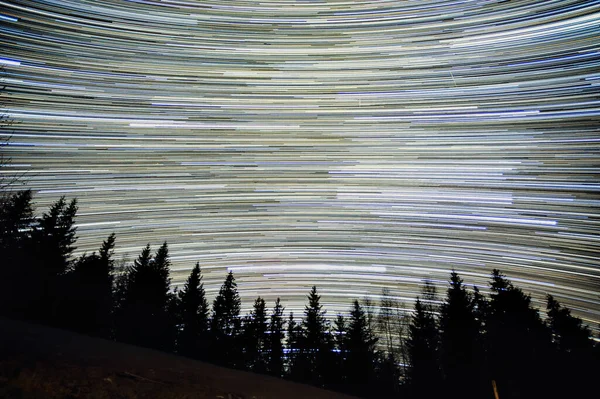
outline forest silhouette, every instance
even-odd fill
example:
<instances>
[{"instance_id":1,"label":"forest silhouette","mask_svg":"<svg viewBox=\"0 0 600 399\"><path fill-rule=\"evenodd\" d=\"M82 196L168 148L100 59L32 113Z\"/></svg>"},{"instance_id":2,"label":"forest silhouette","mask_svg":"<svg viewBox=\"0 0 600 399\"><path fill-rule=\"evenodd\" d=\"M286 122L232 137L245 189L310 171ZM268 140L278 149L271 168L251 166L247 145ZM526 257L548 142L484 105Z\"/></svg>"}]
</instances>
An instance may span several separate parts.
<instances>
[{"instance_id":1,"label":"forest silhouette","mask_svg":"<svg viewBox=\"0 0 600 399\"><path fill-rule=\"evenodd\" d=\"M316 285L309 291L303 315L286 314L285 305L278 299L270 305L258 296L249 315L241 315L241 301L233 272L227 274L218 294L210 306L204 289L201 265L196 263L182 289L171 290L169 247L165 241L155 252L148 243L131 264L118 267L114 257L116 234L109 235L96 252L75 258L77 201L60 198L40 217L34 217L32 191L26 190L3 195L0 212L0 262L4 284L0 294L0 313L6 317L31 321L103 338L156 349L233 368L265 374L368 398L551 398L582 397L597 390L594 385L600 358L600 345L594 343L590 329L548 293L545 317L533 307L531 298L498 270L491 271L488 294L466 285L458 273L452 270L444 297L440 297L432 283L426 280L411 312L407 312L404 305L387 290L383 290L379 304L357 298L349 306L348 316L338 315L332 323L327 319Z\"/></svg>"}]
</instances>

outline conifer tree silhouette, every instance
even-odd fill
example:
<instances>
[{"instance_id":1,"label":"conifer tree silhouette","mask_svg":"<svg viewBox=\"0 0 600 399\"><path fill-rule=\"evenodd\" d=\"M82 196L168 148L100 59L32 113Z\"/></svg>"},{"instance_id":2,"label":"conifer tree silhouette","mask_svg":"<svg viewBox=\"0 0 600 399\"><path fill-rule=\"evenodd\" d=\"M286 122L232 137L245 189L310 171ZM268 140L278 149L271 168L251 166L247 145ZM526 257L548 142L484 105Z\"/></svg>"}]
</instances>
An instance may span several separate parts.
<instances>
[{"instance_id":1,"label":"conifer tree silhouette","mask_svg":"<svg viewBox=\"0 0 600 399\"><path fill-rule=\"evenodd\" d=\"M61 305L61 314L62 320L61 325L82 333L107 338L111 338L112 325L113 295L114 263L113 257L115 242L115 236L113 232L103 243L98 254L82 255L75 263L73 267L65 277L63 287L66 300Z\"/></svg>"},{"instance_id":2,"label":"conifer tree silhouette","mask_svg":"<svg viewBox=\"0 0 600 399\"><path fill-rule=\"evenodd\" d=\"M51 206L48 212L43 214L33 229L30 251L27 261L28 268L31 268L30 273L34 273L35 279L26 294L28 313L28 317L52 325L60 325L61 321L59 315L60 304L64 299L64 276L71 264L71 254L75 250L76 234L75 220L77 209L77 200L73 199L67 204L65 197L61 198Z\"/></svg>"},{"instance_id":3,"label":"conifer tree silhouette","mask_svg":"<svg viewBox=\"0 0 600 399\"><path fill-rule=\"evenodd\" d=\"M436 300L436 288L427 280L422 293L423 299L417 297L411 323L409 327L409 336L406 344L410 365L407 371L407 379L412 392L427 397L434 397L440 393L442 378L439 363L439 333L436 315L436 308L434 304Z\"/></svg>"},{"instance_id":4,"label":"conifer tree silhouette","mask_svg":"<svg viewBox=\"0 0 600 399\"><path fill-rule=\"evenodd\" d=\"M309 304L305 306L304 317L302 324L303 333L302 338L303 343L300 353L304 375L304 380L318 386L323 386L329 382L331 374L331 367L334 363L333 350L333 341L329 332L329 325L325 318L325 312L320 304L320 297L317 293L316 286L313 286L308 297Z\"/></svg>"},{"instance_id":5,"label":"conifer tree silhouette","mask_svg":"<svg viewBox=\"0 0 600 399\"><path fill-rule=\"evenodd\" d=\"M165 242L152 258L150 244L146 246L132 265L128 267L119 288L124 291L118 295L121 299L117 315L117 338L122 341L140 345L169 351L173 350L173 319L168 315L167 310L171 297L169 290L170 283L169 272L170 263L167 243Z\"/></svg>"},{"instance_id":6,"label":"conifer tree silhouette","mask_svg":"<svg viewBox=\"0 0 600 399\"><path fill-rule=\"evenodd\" d=\"M254 303L253 309L248 317L244 326L244 345L246 361L246 367L251 370L258 373L262 373L266 372L267 366L267 355L266 351L267 331L267 326L266 305L264 299L258 297Z\"/></svg>"},{"instance_id":7,"label":"conifer tree silhouette","mask_svg":"<svg viewBox=\"0 0 600 399\"><path fill-rule=\"evenodd\" d=\"M232 367L237 367L239 368L243 366L242 351L240 344L241 323L240 314L241 301L237 289L237 284L232 272L230 270L218 294L213 303L211 323L211 332L214 342L212 355L214 360L218 363Z\"/></svg>"},{"instance_id":8,"label":"conifer tree silhouette","mask_svg":"<svg viewBox=\"0 0 600 399\"><path fill-rule=\"evenodd\" d=\"M76 198L67 204L65 197L61 197L57 202L52 205L48 212L43 215L33 232L33 239L39 254L41 255L37 262L42 262L42 269L45 275L56 276L63 274L67 269L69 265L69 258L72 252L76 249L74 246L76 239L75 217L78 208Z\"/></svg>"},{"instance_id":9,"label":"conifer tree silhouette","mask_svg":"<svg viewBox=\"0 0 600 399\"><path fill-rule=\"evenodd\" d=\"M571 312L568 308L562 307L558 301L551 295L547 295L547 311L548 317L547 321L554 339L557 349L566 352L581 352L591 350L593 346L592 335L589 327L583 325L582 320L576 317L572 316Z\"/></svg>"},{"instance_id":10,"label":"conifer tree silhouette","mask_svg":"<svg viewBox=\"0 0 600 399\"><path fill-rule=\"evenodd\" d=\"M548 317L546 321L550 329L553 339L553 350L552 357L556 366L552 368L552 376L554 381L567 381L569 383L555 384L554 393L561 397L584 397L595 389L595 375L600 358L594 358L594 345L590 329L582 323L581 319L573 316L568 308L562 307L558 301L551 295L547 295L547 313Z\"/></svg>"},{"instance_id":11,"label":"conifer tree silhouette","mask_svg":"<svg viewBox=\"0 0 600 399\"><path fill-rule=\"evenodd\" d=\"M377 339L369 326L367 315L357 300L354 300L350 315L349 324L347 330L347 362L348 380L352 387L352 393L363 396L375 390L375 364L377 356L376 349Z\"/></svg>"},{"instance_id":12,"label":"conifer tree silhouette","mask_svg":"<svg viewBox=\"0 0 600 399\"><path fill-rule=\"evenodd\" d=\"M205 292L199 263L196 263L189 276L186 282L183 290L178 293L179 303L179 313L181 325L181 330L178 341L178 352L187 356L202 359L207 357L208 345L209 308Z\"/></svg>"},{"instance_id":13,"label":"conifer tree silhouette","mask_svg":"<svg viewBox=\"0 0 600 399\"><path fill-rule=\"evenodd\" d=\"M284 365L284 346L283 342L285 335L284 327L285 321L283 318L284 307L281 303L280 298L277 298L270 317L268 329L269 333L267 337L266 346L266 350L268 354L267 371L270 374L277 377L283 377L285 372Z\"/></svg>"},{"instance_id":14,"label":"conifer tree silhouette","mask_svg":"<svg viewBox=\"0 0 600 399\"><path fill-rule=\"evenodd\" d=\"M334 372L332 377L332 381L335 387L339 390L347 391L350 389L346 386L348 383L348 372L347 368L348 352L348 327L346 318L342 315L338 314L334 322L333 334L333 338L336 352Z\"/></svg>"},{"instance_id":15,"label":"conifer tree silhouette","mask_svg":"<svg viewBox=\"0 0 600 399\"><path fill-rule=\"evenodd\" d=\"M530 296L525 294L511 283L505 276L496 269L492 272L490 285L492 290L489 305L489 315L486 321L487 339L487 347L491 379L495 380L498 388L503 396L526 397L543 396L548 385L542 386L534 382L544 380L548 372L549 363L547 356L550 345L550 333L542 321L537 310L532 307Z\"/></svg>"},{"instance_id":16,"label":"conifer tree silhouette","mask_svg":"<svg viewBox=\"0 0 600 399\"><path fill-rule=\"evenodd\" d=\"M287 347L288 351L287 358L287 374L290 379L298 381L303 381L304 375L302 368L303 366L303 343L301 326L295 321L293 312L290 312L287 324Z\"/></svg>"},{"instance_id":17,"label":"conifer tree silhouette","mask_svg":"<svg viewBox=\"0 0 600 399\"><path fill-rule=\"evenodd\" d=\"M450 286L447 291L447 297L441 307L440 328L441 343L440 350L441 363L445 378L448 383L448 388L452 383L461 386L471 386L471 389L463 391L455 391L449 389L450 395L465 398L478 398L483 396L484 386L477 386L483 378L479 373L482 366L481 351L479 346L480 325L475 314L475 302L472 294L467 291L462 280L456 272L452 271L450 279ZM489 386L484 388L489 390Z\"/></svg>"}]
</instances>

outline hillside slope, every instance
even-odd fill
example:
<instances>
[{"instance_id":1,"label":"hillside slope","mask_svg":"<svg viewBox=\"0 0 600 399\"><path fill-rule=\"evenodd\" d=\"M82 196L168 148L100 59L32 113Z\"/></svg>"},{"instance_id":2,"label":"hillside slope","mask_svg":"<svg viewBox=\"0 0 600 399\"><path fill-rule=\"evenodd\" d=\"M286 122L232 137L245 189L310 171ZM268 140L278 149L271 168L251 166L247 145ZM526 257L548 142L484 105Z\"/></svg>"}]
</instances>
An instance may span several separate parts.
<instances>
[{"instance_id":1,"label":"hillside slope","mask_svg":"<svg viewBox=\"0 0 600 399\"><path fill-rule=\"evenodd\" d=\"M286 398L313 398L352 399L344 395L267 376L229 369L153 350L86 336L52 328L0 318L0 397L7 398L187 398L255 399Z\"/></svg>"}]
</instances>

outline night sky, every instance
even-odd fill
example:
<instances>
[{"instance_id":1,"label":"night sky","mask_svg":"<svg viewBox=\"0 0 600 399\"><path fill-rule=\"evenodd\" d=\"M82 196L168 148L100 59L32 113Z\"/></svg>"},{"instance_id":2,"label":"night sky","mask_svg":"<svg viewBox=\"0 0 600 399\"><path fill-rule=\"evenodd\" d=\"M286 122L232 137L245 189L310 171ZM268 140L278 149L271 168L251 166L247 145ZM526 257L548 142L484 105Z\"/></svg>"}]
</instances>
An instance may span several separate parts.
<instances>
[{"instance_id":1,"label":"night sky","mask_svg":"<svg viewBox=\"0 0 600 399\"><path fill-rule=\"evenodd\" d=\"M6 151L13 163L1 173L24 173L41 213L62 195L79 198L77 255L96 250L111 231L117 234L117 257L132 261L149 241L155 250L166 239L172 255L173 284L182 284L196 262L201 264L209 297L213 298L229 269L236 275L245 312L259 294L270 305L280 295L287 311L302 312L310 286L317 284L329 317L348 309L351 298L368 296L376 301L385 286L411 309L425 277L445 290L451 268L486 292L491 269L499 268L541 306L548 292L597 330L600 319L600 1L284 1L100 0L78 1L38 0L33 1L0 1L0 57L5 111L16 123L0 134L12 137Z\"/></svg>"}]
</instances>

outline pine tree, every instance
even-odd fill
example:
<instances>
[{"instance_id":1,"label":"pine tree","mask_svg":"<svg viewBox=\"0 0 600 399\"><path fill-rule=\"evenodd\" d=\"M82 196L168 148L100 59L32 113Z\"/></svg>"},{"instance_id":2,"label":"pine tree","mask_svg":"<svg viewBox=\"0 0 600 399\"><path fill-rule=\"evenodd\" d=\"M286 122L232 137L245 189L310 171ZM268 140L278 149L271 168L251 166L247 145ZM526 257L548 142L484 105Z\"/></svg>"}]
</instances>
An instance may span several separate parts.
<instances>
[{"instance_id":1,"label":"pine tree","mask_svg":"<svg viewBox=\"0 0 600 399\"><path fill-rule=\"evenodd\" d=\"M178 343L178 352L184 355L202 359L207 357L209 310L205 292L199 263L196 263L189 276L182 291L178 293L179 301L179 313L181 320L181 331Z\"/></svg>"},{"instance_id":2,"label":"pine tree","mask_svg":"<svg viewBox=\"0 0 600 399\"><path fill-rule=\"evenodd\" d=\"M374 391L375 385L375 362L377 357L376 348L377 340L369 326L367 315L357 300L354 299L347 331L347 362L348 380L352 387L352 392L362 396Z\"/></svg>"},{"instance_id":3,"label":"pine tree","mask_svg":"<svg viewBox=\"0 0 600 399\"><path fill-rule=\"evenodd\" d=\"M27 249L28 253L24 262L28 273L36 276L35 281L30 280L31 284L23 295L26 299L27 317L52 325L61 325L62 319L59 314L60 307L65 298L65 274L71 265L71 254L75 250L76 234L75 220L77 209L77 200L73 199L69 204L62 196L57 202L52 205L47 213L43 214L31 232L31 244Z\"/></svg>"},{"instance_id":4,"label":"pine tree","mask_svg":"<svg viewBox=\"0 0 600 399\"><path fill-rule=\"evenodd\" d=\"M242 351L240 345L241 322L240 317L240 313L241 301L237 289L237 285L232 272L229 272L218 294L213 303L212 317L211 322L211 332L214 341L213 354L213 359L218 363L233 367L243 367Z\"/></svg>"},{"instance_id":5,"label":"pine tree","mask_svg":"<svg viewBox=\"0 0 600 399\"><path fill-rule=\"evenodd\" d=\"M471 385L471 389L463 391L450 391L452 395L464 398L478 398L484 396L483 390L489 390L488 386L477 386L484 379L480 372L483 366L479 341L481 326L477 319L475 311L476 302L471 294L466 291L462 280L456 272L452 271L450 281L450 286L447 291L446 301L442 304L440 321L441 339L440 354L442 368L449 386L454 383L463 386Z\"/></svg>"},{"instance_id":6,"label":"pine tree","mask_svg":"<svg viewBox=\"0 0 600 399\"><path fill-rule=\"evenodd\" d=\"M171 280L169 276L170 274L170 265L171 267L167 242L164 242L162 246L159 248L150 264L150 268L152 272L151 276L154 278L152 280L154 295L150 298L156 301L155 305L157 309L165 309L165 304L169 301L169 296Z\"/></svg>"},{"instance_id":7,"label":"pine tree","mask_svg":"<svg viewBox=\"0 0 600 399\"><path fill-rule=\"evenodd\" d=\"M266 343L267 343L266 348L268 355L267 371L270 374L277 377L283 377L285 372L284 365L284 348L283 343L284 335L284 326L285 322L283 318L284 307L282 305L279 298L276 299L275 305L271 314L268 328L269 332Z\"/></svg>"},{"instance_id":8,"label":"pine tree","mask_svg":"<svg viewBox=\"0 0 600 399\"><path fill-rule=\"evenodd\" d=\"M318 386L323 386L329 382L333 360L333 342L329 333L329 325L325 318L325 312L320 304L320 297L317 293L316 286L313 286L308 297L309 303L305 308L302 324L303 332L303 349L300 353L303 365L305 381Z\"/></svg>"},{"instance_id":9,"label":"pine tree","mask_svg":"<svg viewBox=\"0 0 600 399\"><path fill-rule=\"evenodd\" d=\"M104 241L98 254L83 255L77 260L72 268L65 277L64 284L66 300L61 304L60 315L62 319L61 325L82 333L107 338L111 338L113 299L114 261L112 257L114 253L115 237L114 232Z\"/></svg>"},{"instance_id":10,"label":"pine tree","mask_svg":"<svg viewBox=\"0 0 600 399\"><path fill-rule=\"evenodd\" d=\"M170 264L167 244L163 243L153 259L149 243L143 250L132 266L128 267L124 276L120 278L119 287L121 291L117 296L120 300L117 321L117 339L138 345L171 351L174 345L172 340L174 327L171 323L175 320L167 314L169 304L172 299L169 289L170 282L169 273Z\"/></svg>"},{"instance_id":11,"label":"pine tree","mask_svg":"<svg viewBox=\"0 0 600 399\"><path fill-rule=\"evenodd\" d=\"M407 379L412 390L423 397L435 397L439 392L442 379L439 363L439 336L438 325L436 317L436 308L434 304L436 301L436 291L434 286L430 282L426 281L423 290L423 300L417 297L411 323L409 327L409 336L406 344L410 366L407 371Z\"/></svg>"},{"instance_id":12,"label":"pine tree","mask_svg":"<svg viewBox=\"0 0 600 399\"><path fill-rule=\"evenodd\" d=\"M336 351L337 351L333 376L333 382L337 388L337 390L347 391L348 375L347 365L348 355L348 328L346 319L343 315L338 314L334 322L333 337Z\"/></svg>"},{"instance_id":13,"label":"pine tree","mask_svg":"<svg viewBox=\"0 0 600 399\"><path fill-rule=\"evenodd\" d=\"M552 369L552 373L548 378L549 382L562 381L552 388L557 397L584 397L594 390L595 378L596 371L593 365L598 363L598 359L594 359L594 345L590 329L582 323L581 319L573 316L568 308L563 307L552 295L547 295L547 313L548 317L546 321L552 334L554 346L552 356L555 365Z\"/></svg>"},{"instance_id":14,"label":"pine tree","mask_svg":"<svg viewBox=\"0 0 600 399\"><path fill-rule=\"evenodd\" d=\"M266 305L264 299L258 297L255 301L252 311L245 322L244 335L246 362L247 368L255 372L260 373L266 372L267 364L266 342L267 338L267 327Z\"/></svg>"},{"instance_id":15,"label":"pine tree","mask_svg":"<svg viewBox=\"0 0 600 399\"><path fill-rule=\"evenodd\" d=\"M549 331L542 321L537 310L532 307L530 297L517 288L497 270L493 270L490 284L492 293L489 305L489 315L486 321L488 361L491 375L491 379L495 380L501 395L506 396L525 397L542 396L546 394L544 390L550 385L540 386L536 381L542 381L549 372L548 368L551 363L548 357L551 340Z\"/></svg>"},{"instance_id":16,"label":"pine tree","mask_svg":"<svg viewBox=\"0 0 600 399\"><path fill-rule=\"evenodd\" d=\"M46 276L57 276L62 274L68 269L70 256L75 249L74 245L76 240L75 216L78 208L76 198L67 204L65 197L61 197L57 202L52 205L48 213L44 214L33 232L33 236L40 258L37 260L43 263L43 271Z\"/></svg>"},{"instance_id":17,"label":"pine tree","mask_svg":"<svg viewBox=\"0 0 600 399\"><path fill-rule=\"evenodd\" d=\"M302 330L300 325L295 321L293 312L290 312L287 325L287 347L288 351L287 360L288 377L293 380L300 381L304 380L304 377L302 361L304 349L303 348Z\"/></svg>"},{"instance_id":18,"label":"pine tree","mask_svg":"<svg viewBox=\"0 0 600 399\"><path fill-rule=\"evenodd\" d=\"M568 308L562 307L558 301L551 295L547 295L547 304L548 324L551 330L556 346L559 351L570 352L582 352L591 350L593 346L592 335L589 327L585 326L579 318L572 316L571 312Z\"/></svg>"}]
</instances>

